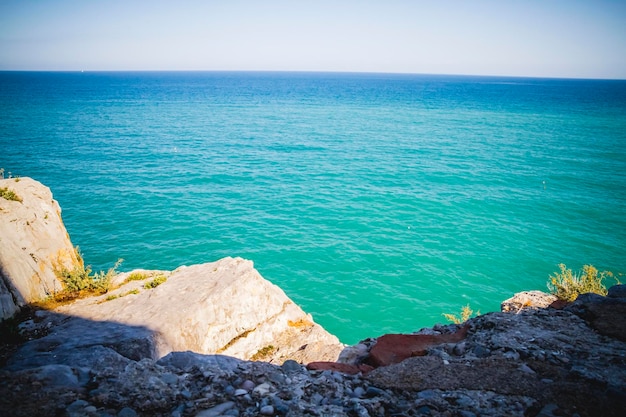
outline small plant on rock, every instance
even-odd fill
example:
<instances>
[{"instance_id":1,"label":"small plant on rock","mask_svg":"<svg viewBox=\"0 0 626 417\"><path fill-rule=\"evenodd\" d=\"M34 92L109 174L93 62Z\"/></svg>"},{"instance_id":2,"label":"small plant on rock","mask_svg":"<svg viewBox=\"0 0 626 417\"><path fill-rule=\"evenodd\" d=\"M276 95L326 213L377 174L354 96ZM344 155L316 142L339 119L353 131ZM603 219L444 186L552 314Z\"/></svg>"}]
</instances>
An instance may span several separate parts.
<instances>
[{"instance_id":1,"label":"small plant on rock","mask_svg":"<svg viewBox=\"0 0 626 417\"><path fill-rule=\"evenodd\" d=\"M145 273L141 272L133 272L128 275L124 282L127 283L133 281L138 281L147 279L150 276Z\"/></svg>"},{"instance_id":2,"label":"small plant on rock","mask_svg":"<svg viewBox=\"0 0 626 417\"><path fill-rule=\"evenodd\" d=\"M549 277L549 281L547 285L550 292L558 298L565 301L574 301L580 294L589 293L595 293L601 295L606 295L608 291L604 283L607 278L612 278L619 284L619 280L609 271L599 271L591 265L584 265L581 272L575 273L564 264L559 264L560 272L556 272Z\"/></svg>"},{"instance_id":3,"label":"small plant on rock","mask_svg":"<svg viewBox=\"0 0 626 417\"><path fill-rule=\"evenodd\" d=\"M144 288L148 289L152 289L155 288L166 281L168 279L163 275L159 275L152 280L144 284Z\"/></svg>"},{"instance_id":4,"label":"small plant on rock","mask_svg":"<svg viewBox=\"0 0 626 417\"><path fill-rule=\"evenodd\" d=\"M463 307L459 315L449 314L444 313L443 316L448 320L456 324L460 324L466 322L471 316L475 312L471 309L469 303ZM480 311L476 311L476 315L480 315Z\"/></svg>"},{"instance_id":5,"label":"small plant on rock","mask_svg":"<svg viewBox=\"0 0 626 417\"><path fill-rule=\"evenodd\" d=\"M10 190L6 187L2 188L0 188L0 197L1 197L7 200L12 201L22 202L22 198L19 197L14 191Z\"/></svg>"},{"instance_id":6,"label":"small plant on rock","mask_svg":"<svg viewBox=\"0 0 626 417\"><path fill-rule=\"evenodd\" d=\"M118 298L124 297L128 295L135 294L139 294L139 290L138 289L134 289L121 294L115 294L107 296L105 300L100 302L110 301L114 300Z\"/></svg>"},{"instance_id":7,"label":"small plant on rock","mask_svg":"<svg viewBox=\"0 0 626 417\"><path fill-rule=\"evenodd\" d=\"M84 266L84 262L78 247L75 250L79 262L70 270L62 266L55 265L55 272L64 285L63 291L54 296L58 301L63 300L70 300L88 295L97 294L105 294L110 288L111 280L117 272L116 270L123 261L122 258L118 260L113 267L106 272L102 271L93 274L90 266Z\"/></svg>"}]
</instances>

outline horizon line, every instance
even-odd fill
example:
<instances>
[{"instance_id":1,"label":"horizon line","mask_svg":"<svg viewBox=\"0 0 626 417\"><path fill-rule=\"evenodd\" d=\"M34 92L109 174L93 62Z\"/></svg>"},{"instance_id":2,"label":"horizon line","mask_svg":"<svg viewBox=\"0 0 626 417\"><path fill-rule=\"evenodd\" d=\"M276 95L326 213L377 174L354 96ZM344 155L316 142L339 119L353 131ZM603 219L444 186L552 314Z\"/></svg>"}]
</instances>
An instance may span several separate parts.
<instances>
[{"instance_id":1,"label":"horizon line","mask_svg":"<svg viewBox=\"0 0 626 417\"><path fill-rule=\"evenodd\" d=\"M225 70L209 69L94 69L85 70L77 69L0 69L0 73L16 72L27 73L286 73L293 74L297 73L306 74L337 74L390 75L420 76L459 77L492 78L546 79L561 80L586 80L609 81L626 81L626 78L587 77L561 76L514 75L494 74L472 74L450 73L430 73L408 72L368 71L306 70L237 70L229 69Z\"/></svg>"}]
</instances>

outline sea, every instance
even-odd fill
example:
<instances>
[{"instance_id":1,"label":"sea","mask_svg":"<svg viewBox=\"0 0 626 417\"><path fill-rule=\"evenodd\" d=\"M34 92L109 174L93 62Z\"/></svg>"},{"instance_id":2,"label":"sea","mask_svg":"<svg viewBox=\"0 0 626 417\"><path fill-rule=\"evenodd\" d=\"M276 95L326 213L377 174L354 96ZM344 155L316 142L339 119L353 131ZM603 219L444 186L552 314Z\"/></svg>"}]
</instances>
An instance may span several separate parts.
<instances>
[{"instance_id":1,"label":"sea","mask_svg":"<svg viewBox=\"0 0 626 417\"><path fill-rule=\"evenodd\" d=\"M458 314L464 305L482 313L498 311L501 301L522 290L547 290L546 283L562 262L575 271L587 263L619 275L626 272L626 81L394 74L254 72L0 72L0 163L5 175L31 177L51 188L73 242L94 270L106 270L122 257L121 272L138 268L171 270L183 265L211 262L227 256L249 258L264 278L279 286L316 321L347 344L388 333L412 332L437 323L448 323L443 313Z\"/></svg>"}]
</instances>

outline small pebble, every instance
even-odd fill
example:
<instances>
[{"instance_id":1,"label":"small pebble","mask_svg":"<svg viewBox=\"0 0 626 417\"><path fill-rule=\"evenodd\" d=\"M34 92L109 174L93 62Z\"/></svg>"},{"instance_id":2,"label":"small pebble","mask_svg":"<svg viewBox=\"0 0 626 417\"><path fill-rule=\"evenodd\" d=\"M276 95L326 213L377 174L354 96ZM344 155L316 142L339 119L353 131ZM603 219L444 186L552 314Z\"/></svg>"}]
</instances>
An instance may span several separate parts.
<instances>
[{"instance_id":1,"label":"small pebble","mask_svg":"<svg viewBox=\"0 0 626 417\"><path fill-rule=\"evenodd\" d=\"M422 390L424 391L420 391L417 396L419 400L420 399L425 399L423 400L430 399L436 397L437 394L432 390Z\"/></svg>"},{"instance_id":2,"label":"small pebble","mask_svg":"<svg viewBox=\"0 0 626 417\"><path fill-rule=\"evenodd\" d=\"M301 365L297 362L293 360L286 360L281 366L284 371L288 373L298 372L302 370L302 365Z\"/></svg>"},{"instance_id":3,"label":"small pebble","mask_svg":"<svg viewBox=\"0 0 626 417\"><path fill-rule=\"evenodd\" d=\"M162 381L169 385L172 385L178 382L178 377L175 375L171 373L169 373L162 375L161 378Z\"/></svg>"},{"instance_id":4,"label":"small pebble","mask_svg":"<svg viewBox=\"0 0 626 417\"><path fill-rule=\"evenodd\" d=\"M477 345L473 350L474 355L479 358L484 358L489 356L490 354L490 350L480 345Z\"/></svg>"},{"instance_id":5,"label":"small pebble","mask_svg":"<svg viewBox=\"0 0 626 417\"><path fill-rule=\"evenodd\" d=\"M137 414L134 409L128 407L124 407L118 412L117 417L135 417L138 415Z\"/></svg>"},{"instance_id":6,"label":"small pebble","mask_svg":"<svg viewBox=\"0 0 626 417\"><path fill-rule=\"evenodd\" d=\"M229 401L215 406L213 407L199 412L195 417L216 417L222 414L235 406L234 402Z\"/></svg>"},{"instance_id":7,"label":"small pebble","mask_svg":"<svg viewBox=\"0 0 626 417\"><path fill-rule=\"evenodd\" d=\"M519 360L520 358L520 354L514 351L507 351L509 352L505 352L503 356L508 359L515 360Z\"/></svg>"},{"instance_id":8,"label":"small pebble","mask_svg":"<svg viewBox=\"0 0 626 417\"><path fill-rule=\"evenodd\" d=\"M273 415L274 413L274 407L271 405L265 405L267 406L263 406L260 410L260 414L263 415Z\"/></svg>"},{"instance_id":9,"label":"small pebble","mask_svg":"<svg viewBox=\"0 0 626 417\"><path fill-rule=\"evenodd\" d=\"M466 349L466 344L465 342L461 342L461 343L456 344L453 349L453 354L458 355L456 356L461 356L465 353Z\"/></svg>"},{"instance_id":10,"label":"small pebble","mask_svg":"<svg viewBox=\"0 0 626 417\"><path fill-rule=\"evenodd\" d=\"M383 396L387 393L384 390L371 386L367 388L365 395L370 398L378 396Z\"/></svg>"},{"instance_id":11,"label":"small pebble","mask_svg":"<svg viewBox=\"0 0 626 417\"><path fill-rule=\"evenodd\" d=\"M421 406L416 410L419 416L420 415L431 415L431 411L430 407L426 406Z\"/></svg>"},{"instance_id":12,"label":"small pebble","mask_svg":"<svg viewBox=\"0 0 626 417\"><path fill-rule=\"evenodd\" d=\"M322 402L324 398L322 395L316 392L312 395L310 400L311 402L312 403L316 405L320 405Z\"/></svg>"},{"instance_id":13,"label":"small pebble","mask_svg":"<svg viewBox=\"0 0 626 417\"><path fill-rule=\"evenodd\" d=\"M273 395L272 400L272 401L276 411L282 414L286 414L289 410L289 406L282 400L278 397Z\"/></svg>"},{"instance_id":14,"label":"small pebble","mask_svg":"<svg viewBox=\"0 0 626 417\"><path fill-rule=\"evenodd\" d=\"M254 382L250 380L247 380L242 383L241 388L249 392L255 388L255 384Z\"/></svg>"},{"instance_id":15,"label":"small pebble","mask_svg":"<svg viewBox=\"0 0 626 417\"><path fill-rule=\"evenodd\" d=\"M263 396L269 393L270 391L270 385L267 383L262 383L254 388L253 392L259 395Z\"/></svg>"}]
</instances>

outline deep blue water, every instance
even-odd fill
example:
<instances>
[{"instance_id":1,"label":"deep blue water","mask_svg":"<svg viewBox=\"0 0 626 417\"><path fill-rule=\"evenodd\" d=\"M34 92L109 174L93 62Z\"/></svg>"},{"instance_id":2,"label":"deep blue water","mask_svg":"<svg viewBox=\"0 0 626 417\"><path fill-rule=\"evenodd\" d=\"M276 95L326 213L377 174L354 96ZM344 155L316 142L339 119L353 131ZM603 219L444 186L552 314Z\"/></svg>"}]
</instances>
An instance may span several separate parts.
<instances>
[{"instance_id":1,"label":"deep blue water","mask_svg":"<svg viewBox=\"0 0 626 417\"><path fill-rule=\"evenodd\" d=\"M173 269L180 265L213 261L225 256L240 256L251 259L264 277L277 284L322 325L348 343L387 332L408 332L445 320L441 313L456 313L467 303L483 312L498 310L500 301L521 290L544 289L548 276L562 262L576 270L586 263L618 273L626 271L626 81L574 80L376 74L268 73L0 73L0 166L13 175L33 177L50 187L62 207L64 220L72 239L95 269L105 269L123 257L122 271L137 268Z\"/></svg>"}]
</instances>

